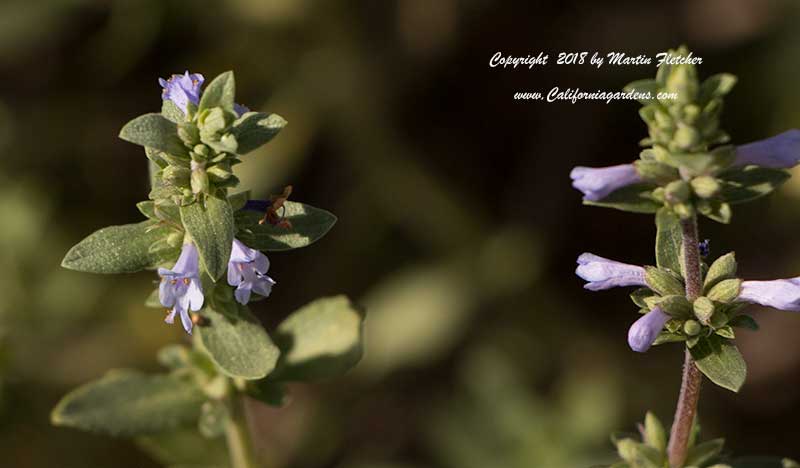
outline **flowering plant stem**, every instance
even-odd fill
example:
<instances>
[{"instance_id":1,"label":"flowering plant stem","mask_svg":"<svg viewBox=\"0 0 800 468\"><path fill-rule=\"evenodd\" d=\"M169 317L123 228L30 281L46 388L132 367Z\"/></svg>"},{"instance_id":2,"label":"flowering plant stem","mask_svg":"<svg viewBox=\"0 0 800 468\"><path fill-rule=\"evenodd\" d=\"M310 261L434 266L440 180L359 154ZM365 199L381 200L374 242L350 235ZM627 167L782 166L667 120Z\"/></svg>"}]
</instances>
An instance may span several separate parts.
<instances>
[{"instance_id":1,"label":"flowering plant stem","mask_svg":"<svg viewBox=\"0 0 800 468\"><path fill-rule=\"evenodd\" d=\"M687 449L697 409L702 379L702 375L696 366L690 352L686 348L681 388L669 440L668 453L671 468L679 468L683 466L687 455ZM702 294L702 281L696 216L694 216L681 222L686 288L687 297L691 303Z\"/></svg>"},{"instance_id":2,"label":"flowering plant stem","mask_svg":"<svg viewBox=\"0 0 800 468\"><path fill-rule=\"evenodd\" d=\"M230 417L227 423L225 431L226 438L231 464L231 468L259 468L258 464L255 460L249 433L244 405L244 401L242 397L238 392L234 392L230 397Z\"/></svg>"}]
</instances>

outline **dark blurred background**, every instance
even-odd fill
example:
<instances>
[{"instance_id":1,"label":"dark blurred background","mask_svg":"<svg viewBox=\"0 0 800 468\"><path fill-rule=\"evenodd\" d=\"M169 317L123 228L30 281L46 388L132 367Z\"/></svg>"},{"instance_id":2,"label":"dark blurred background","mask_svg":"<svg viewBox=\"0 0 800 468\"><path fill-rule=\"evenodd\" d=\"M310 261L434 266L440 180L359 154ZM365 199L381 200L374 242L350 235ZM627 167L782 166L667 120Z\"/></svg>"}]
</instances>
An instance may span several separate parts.
<instances>
[{"instance_id":1,"label":"dark blurred background","mask_svg":"<svg viewBox=\"0 0 800 468\"><path fill-rule=\"evenodd\" d=\"M722 121L738 144L800 126L800 9L796 2L779 0L579 1L400 0L383 2L288 0L2 0L0 7L0 448L3 467L154 467L170 463L153 440L118 440L49 426L49 409L71 388L116 367L157 368L153 353L164 344L185 339L178 327L164 326L162 312L142 306L154 279L152 274L106 277L60 270L61 257L71 245L101 226L139 221L134 203L147 198L146 159L140 149L115 137L124 122L161 107L157 78L189 70L211 77L230 68L236 71L239 103L284 115L290 126L238 168L244 187L263 197L294 184L296 199L334 211L340 219L329 237L301 251L271 254L271 274L278 282L271 297L253 308L268 327L316 296L345 292L369 308L365 360L346 378L318 385L293 387L291 404L281 410L250 404L259 452L274 468L573 468L612 460L611 430L633 430L649 408L669 424L678 392L682 354L678 346L657 347L642 356L628 350L625 333L638 314L624 291L589 293L574 275L575 258L584 250L630 263L653 263L653 218L583 206L567 175L574 165L604 166L634 160L645 131L635 102L556 104L512 100L514 91L548 91L552 86L615 90L636 79L654 76L656 66L555 66L558 51L614 51L652 55L685 42L703 61L701 76L726 71L740 76ZM753 310L763 329L736 337L749 366L749 380L739 395L706 384L700 403L704 438L724 436L736 454L773 454L800 458L796 420L800 417L800 318L784 312ZM769 198L736 209L731 226L701 223L701 237L710 238L713 256L736 249L742 275L753 280L799 275L800 177ZM493 53L524 55L550 52L551 65L529 69L489 69ZM204 444L187 437L186 449L201 451Z\"/></svg>"}]
</instances>

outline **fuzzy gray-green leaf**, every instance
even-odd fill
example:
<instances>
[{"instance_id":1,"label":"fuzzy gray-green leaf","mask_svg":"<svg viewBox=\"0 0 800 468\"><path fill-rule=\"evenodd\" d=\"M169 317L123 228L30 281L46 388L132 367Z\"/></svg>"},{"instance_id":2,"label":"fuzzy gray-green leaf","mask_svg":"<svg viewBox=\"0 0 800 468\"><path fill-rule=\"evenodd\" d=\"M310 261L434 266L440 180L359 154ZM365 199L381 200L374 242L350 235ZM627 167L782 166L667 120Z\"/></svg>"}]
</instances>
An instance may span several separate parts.
<instances>
[{"instance_id":1,"label":"fuzzy gray-green leaf","mask_svg":"<svg viewBox=\"0 0 800 468\"><path fill-rule=\"evenodd\" d=\"M640 213L655 213L663 205L654 200L651 195L652 189L656 187L651 184L642 183L644 184L633 184L619 189L613 192L603 199L598 201L583 200L583 203L587 205L611 208L629 212Z\"/></svg>"},{"instance_id":2,"label":"fuzzy gray-green leaf","mask_svg":"<svg viewBox=\"0 0 800 468\"><path fill-rule=\"evenodd\" d=\"M710 461L722 451L724 444L724 439L718 438L698 444L690 449L687 455L685 466L704 466L704 464Z\"/></svg>"},{"instance_id":3,"label":"fuzzy gray-green leaf","mask_svg":"<svg viewBox=\"0 0 800 468\"><path fill-rule=\"evenodd\" d=\"M717 177L723 182L721 192L719 197L723 200L731 204L741 203L750 201L770 193L787 181L790 176L788 172L784 170L752 166L742 168L734 168L726 171Z\"/></svg>"},{"instance_id":4,"label":"fuzzy gray-green leaf","mask_svg":"<svg viewBox=\"0 0 800 468\"><path fill-rule=\"evenodd\" d=\"M235 79L232 71L226 71L213 79L208 85L204 91L199 102L198 111L209 109L216 107L220 107L232 113L235 95Z\"/></svg>"},{"instance_id":5,"label":"fuzzy gray-green leaf","mask_svg":"<svg viewBox=\"0 0 800 468\"><path fill-rule=\"evenodd\" d=\"M68 251L61 264L65 268L84 272L109 274L114 273L130 273L153 267L166 260L177 258L178 249L167 249L151 251L150 247L156 242L164 239L169 233L170 229L166 227L156 227L152 221L145 221L140 223L107 227L99 230L84 239Z\"/></svg>"},{"instance_id":6,"label":"fuzzy gray-green leaf","mask_svg":"<svg viewBox=\"0 0 800 468\"><path fill-rule=\"evenodd\" d=\"M284 118L276 114L271 114L256 112L248 112L241 116L233 125L232 131L238 143L238 154L246 154L269 142L274 137L286 126L287 122Z\"/></svg>"},{"instance_id":7,"label":"fuzzy gray-green leaf","mask_svg":"<svg viewBox=\"0 0 800 468\"><path fill-rule=\"evenodd\" d=\"M54 425L66 426L113 435L130 436L156 433L173 429L195 422L200 414L200 406L205 398L201 391L192 382L167 375L147 375L131 371L115 371L109 373L101 379L81 386L63 398L52 412L51 419Z\"/></svg>"},{"instance_id":8,"label":"fuzzy gray-green leaf","mask_svg":"<svg viewBox=\"0 0 800 468\"><path fill-rule=\"evenodd\" d=\"M248 210L236 211L235 218L237 229L237 238L252 248L260 250L273 251L281 251L304 247L309 245L323 237L335 223L337 218L330 212L304 204L295 202L286 202L283 209L277 213L291 223L291 227L274 226L269 223L259 224L259 220L263 219L264 213Z\"/></svg>"},{"instance_id":9,"label":"fuzzy gray-green leaf","mask_svg":"<svg viewBox=\"0 0 800 468\"><path fill-rule=\"evenodd\" d=\"M682 231L679 218L671 211L666 208L662 208L657 212L656 219L657 234L656 237L656 257L657 265L661 268L667 268L678 274L682 273L681 261Z\"/></svg>"},{"instance_id":10,"label":"fuzzy gray-green leaf","mask_svg":"<svg viewBox=\"0 0 800 468\"><path fill-rule=\"evenodd\" d=\"M138 117L132 120L125 125L120 132L119 137L123 140L149 148L166 152L175 155L188 155L188 151L181 141L177 134L177 125L158 113L149 113Z\"/></svg>"},{"instance_id":11,"label":"fuzzy gray-green leaf","mask_svg":"<svg viewBox=\"0 0 800 468\"><path fill-rule=\"evenodd\" d=\"M722 280L734 278L737 270L737 264L734 251L724 255L713 262L709 268L704 281L704 289L708 290Z\"/></svg>"},{"instance_id":12,"label":"fuzzy gray-green leaf","mask_svg":"<svg viewBox=\"0 0 800 468\"><path fill-rule=\"evenodd\" d=\"M713 383L737 393L746 379L746 364L739 351L731 341L714 335L702 339L690 350L697 366Z\"/></svg>"},{"instance_id":13,"label":"fuzzy gray-green leaf","mask_svg":"<svg viewBox=\"0 0 800 468\"><path fill-rule=\"evenodd\" d=\"M275 339L282 352L280 360L274 376L275 380L311 380L332 377L342 374L351 368L360 360L363 350L363 313L354 306L345 295L319 299L303 307L289 316L277 329Z\"/></svg>"},{"instance_id":14,"label":"fuzzy gray-green leaf","mask_svg":"<svg viewBox=\"0 0 800 468\"><path fill-rule=\"evenodd\" d=\"M230 308L223 313L208 306L201 311L207 322L204 326L197 327L203 346L215 364L226 374L232 377L238 377L249 380L262 378L268 375L274 368L278 359L279 351L257 319L252 315L246 307L235 304L229 304Z\"/></svg>"},{"instance_id":15,"label":"fuzzy gray-green leaf","mask_svg":"<svg viewBox=\"0 0 800 468\"><path fill-rule=\"evenodd\" d=\"M181 219L186 229L194 241L200 255L201 262L205 270L215 282L226 270L230 255L234 232L233 212L228 201L213 197L206 197L204 201L180 207Z\"/></svg>"}]
</instances>

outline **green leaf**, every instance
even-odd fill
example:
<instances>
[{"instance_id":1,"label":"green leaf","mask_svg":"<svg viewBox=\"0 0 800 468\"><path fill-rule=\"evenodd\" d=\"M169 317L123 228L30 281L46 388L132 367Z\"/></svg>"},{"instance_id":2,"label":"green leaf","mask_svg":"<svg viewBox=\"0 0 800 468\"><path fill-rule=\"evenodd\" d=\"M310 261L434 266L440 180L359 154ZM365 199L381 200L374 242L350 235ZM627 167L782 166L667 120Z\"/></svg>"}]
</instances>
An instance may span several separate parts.
<instances>
[{"instance_id":1,"label":"green leaf","mask_svg":"<svg viewBox=\"0 0 800 468\"><path fill-rule=\"evenodd\" d=\"M732 318L728 323L731 327L739 327L744 328L755 331L759 330L759 326L754 318L748 315L744 314L740 314Z\"/></svg>"},{"instance_id":2,"label":"green leaf","mask_svg":"<svg viewBox=\"0 0 800 468\"><path fill-rule=\"evenodd\" d=\"M152 201L143 201L136 204L137 208L142 214L148 218L153 220L157 220L158 218L155 212L155 203Z\"/></svg>"},{"instance_id":3,"label":"green leaf","mask_svg":"<svg viewBox=\"0 0 800 468\"><path fill-rule=\"evenodd\" d=\"M269 251L281 251L305 247L315 242L324 236L338 219L330 212L297 202L286 202L279 214L292 224L290 228L274 226L269 223L258 224L265 214L250 210L240 210L235 213L235 220L238 231L236 237L250 247L255 249Z\"/></svg>"},{"instance_id":4,"label":"green leaf","mask_svg":"<svg viewBox=\"0 0 800 468\"><path fill-rule=\"evenodd\" d=\"M284 118L276 114L272 114L252 112L248 112L243 115L237 120L233 124L232 132L236 138L238 145L237 153L242 155L250 152L267 143L273 138L286 126L287 122Z\"/></svg>"},{"instance_id":5,"label":"green leaf","mask_svg":"<svg viewBox=\"0 0 800 468\"><path fill-rule=\"evenodd\" d=\"M746 378L746 364L737 348L731 341L714 335L700 339L700 340L690 351L699 370L717 385L735 392L741 388Z\"/></svg>"},{"instance_id":6,"label":"green leaf","mask_svg":"<svg viewBox=\"0 0 800 468\"><path fill-rule=\"evenodd\" d=\"M154 267L165 261L177 258L178 250L171 248L150 252L150 246L154 243L165 238L171 231L168 227L157 227L152 221L146 221L141 223L107 227L99 230L84 239L68 251L61 264L65 268L78 271L94 273L130 273Z\"/></svg>"},{"instance_id":7,"label":"green leaf","mask_svg":"<svg viewBox=\"0 0 800 468\"><path fill-rule=\"evenodd\" d=\"M180 123L186 121L186 117L181 109L177 107L175 103L169 99L162 100L162 109L161 114L166 118L172 122L176 123Z\"/></svg>"},{"instance_id":8,"label":"green leaf","mask_svg":"<svg viewBox=\"0 0 800 468\"><path fill-rule=\"evenodd\" d=\"M147 375L132 371L112 371L102 378L79 387L63 398L52 412L51 419L53 424L113 435L130 436L156 433L173 429L196 422L200 413L200 408L205 398L201 391L192 382L167 375Z\"/></svg>"},{"instance_id":9,"label":"green leaf","mask_svg":"<svg viewBox=\"0 0 800 468\"><path fill-rule=\"evenodd\" d=\"M657 266L661 268L667 268L678 274L682 273L681 262L682 234L682 230L679 218L670 210L666 208L660 208L656 215L656 225L657 229L656 242L656 256Z\"/></svg>"},{"instance_id":10,"label":"green leaf","mask_svg":"<svg viewBox=\"0 0 800 468\"><path fill-rule=\"evenodd\" d=\"M724 303L728 303L735 300L739 295L741 289L742 279L728 279L720 281L708 290L707 297L711 300Z\"/></svg>"},{"instance_id":11,"label":"green leaf","mask_svg":"<svg viewBox=\"0 0 800 468\"><path fill-rule=\"evenodd\" d=\"M644 437L647 444L660 452L664 452L666 450L667 438L665 430L659 419L652 413L648 411L645 418L644 430Z\"/></svg>"},{"instance_id":12,"label":"green leaf","mask_svg":"<svg viewBox=\"0 0 800 468\"><path fill-rule=\"evenodd\" d=\"M220 107L230 112L233 112L235 93L235 79L232 71L227 71L214 78L205 89L201 97L198 108L198 112L206 109L210 109L216 107Z\"/></svg>"},{"instance_id":13,"label":"green leaf","mask_svg":"<svg viewBox=\"0 0 800 468\"><path fill-rule=\"evenodd\" d=\"M587 205L612 208L628 212L643 213L656 213L657 210L662 207L662 203L657 201L652 198L651 193L655 185L643 183L641 184L634 184L618 189L600 201L596 201L584 200L583 203Z\"/></svg>"},{"instance_id":14,"label":"green leaf","mask_svg":"<svg viewBox=\"0 0 800 468\"><path fill-rule=\"evenodd\" d=\"M722 451L724 444L724 439L718 438L697 445L691 448L688 452L685 466L701 466L710 461Z\"/></svg>"},{"instance_id":15,"label":"green leaf","mask_svg":"<svg viewBox=\"0 0 800 468\"><path fill-rule=\"evenodd\" d=\"M648 288L643 287L636 290L629 295L634 304L643 309L647 309L649 311L650 307L646 301L650 298L658 296L653 291Z\"/></svg>"},{"instance_id":16,"label":"green leaf","mask_svg":"<svg viewBox=\"0 0 800 468\"><path fill-rule=\"evenodd\" d=\"M732 211L730 204L716 200L699 200L696 205L699 213L713 220L727 225L730 221L732 216Z\"/></svg>"},{"instance_id":17,"label":"green leaf","mask_svg":"<svg viewBox=\"0 0 800 468\"><path fill-rule=\"evenodd\" d=\"M789 179L790 175L787 171L783 170L753 166L749 166L744 168L737 168L731 169L722 173L718 177L723 183L720 198L726 202L736 204L750 201L771 193Z\"/></svg>"},{"instance_id":18,"label":"green leaf","mask_svg":"<svg viewBox=\"0 0 800 468\"><path fill-rule=\"evenodd\" d=\"M210 196L202 202L197 202L180 208L181 218L186 230L194 241L199 253L202 265L214 282L225 273L230 255L234 233L233 213L229 201Z\"/></svg>"},{"instance_id":19,"label":"green leaf","mask_svg":"<svg viewBox=\"0 0 800 468\"><path fill-rule=\"evenodd\" d=\"M709 268L704 281L704 290L707 291L722 280L735 278L737 268L737 264L734 252L731 252L716 259Z\"/></svg>"},{"instance_id":20,"label":"green leaf","mask_svg":"<svg viewBox=\"0 0 800 468\"><path fill-rule=\"evenodd\" d=\"M715 98L721 97L729 93L737 82L736 76L726 73L721 73L708 77L702 84L700 90L698 101L702 103L706 103Z\"/></svg>"},{"instance_id":21,"label":"green leaf","mask_svg":"<svg viewBox=\"0 0 800 468\"><path fill-rule=\"evenodd\" d=\"M677 295L681 295L685 294L685 288L682 280L678 278L676 274L671 271L649 266L645 266L645 280L648 286L653 290L664 296Z\"/></svg>"},{"instance_id":22,"label":"green leaf","mask_svg":"<svg viewBox=\"0 0 800 468\"><path fill-rule=\"evenodd\" d=\"M663 310L663 312L672 317L682 319L691 318L693 314L692 304L688 300L683 294L678 294L676 295L667 295L657 301L657 305Z\"/></svg>"},{"instance_id":23,"label":"green leaf","mask_svg":"<svg viewBox=\"0 0 800 468\"><path fill-rule=\"evenodd\" d=\"M298 380L302 381L327 378L343 374L355 365L361 358L363 350L363 313L353 305L347 297L342 295L315 300L293 313L277 328L275 339L281 351L281 357L276 370L271 379L278 380Z\"/></svg>"},{"instance_id":24,"label":"green leaf","mask_svg":"<svg viewBox=\"0 0 800 468\"><path fill-rule=\"evenodd\" d=\"M271 406L280 407L285 405L288 399L286 385L281 382L274 381L270 378L260 380L247 382L246 393L251 397Z\"/></svg>"},{"instance_id":25,"label":"green leaf","mask_svg":"<svg viewBox=\"0 0 800 468\"><path fill-rule=\"evenodd\" d=\"M229 305L228 310L223 313L207 305L201 312L207 323L197 328L203 347L208 353L212 360L226 375L250 380L264 378L274 369L278 359L279 351L259 322L246 307L234 303Z\"/></svg>"},{"instance_id":26,"label":"green leaf","mask_svg":"<svg viewBox=\"0 0 800 468\"><path fill-rule=\"evenodd\" d=\"M183 144L177 134L177 125L160 114L154 113L149 113L138 117L132 120L125 125L120 132L119 137L124 140L129 142L175 155L188 155L187 149Z\"/></svg>"},{"instance_id":27,"label":"green leaf","mask_svg":"<svg viewBox=\"0 0 800 468\"><path fill-rule=\"evenodd\" d=\"M659 87L657 82L652 79L642 79L630 83L623 88L624 92L628 93L630 92L649 93L651 99L637 99L641 104L645 105L658 103L657 96Z\"/></svg>"},{"instance_id":28,"label":"green leaf","mask_svg":"<svg viewBox=\"0 0 800 468\"><path fill-rule=\"evenodd\" d=\"M250 190L246 191L238 192L232 195L228 196L228 200L230 204L233 211L235 212L241 209L245 206L247 202L250 198Z\"/></svg>"},{"instance_id":29,"label":"green leaf","mask_svg":"<svg viewBox=\"0 0 800 468\"><path fill-rule=\"evenodd\" d=\"M229 458L224 438L206 439L195 429L187 429L149 436L142 436L135 439L138 445L161 465L171 467L179 467L228 468Z\"/></svg>"}]
</instances>

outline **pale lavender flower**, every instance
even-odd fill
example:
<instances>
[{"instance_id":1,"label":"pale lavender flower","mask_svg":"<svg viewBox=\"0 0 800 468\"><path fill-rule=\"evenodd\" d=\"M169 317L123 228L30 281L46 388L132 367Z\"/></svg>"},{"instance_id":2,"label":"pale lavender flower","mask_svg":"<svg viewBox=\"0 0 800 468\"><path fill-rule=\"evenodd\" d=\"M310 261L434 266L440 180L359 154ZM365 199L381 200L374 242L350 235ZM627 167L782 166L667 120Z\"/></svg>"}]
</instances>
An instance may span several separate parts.
<instances>
[{"instance_id":1,"label":"pale lavender flower","mask_svg":"<svg viewBox=\"0 0 800 468\"><path fill-rule=\"evenodd\" d=\"M577 260L578 266L576 270L577 275L588 282L584 286L585 289L594 291L608 289L613 287L630 286L647 286L645 279L645 271L643 267L614 261L588 253L582 253Z\"/></svg>"},{"instance_id":2,"label":"pale lavender flower","mask_svg":"<svg viewBox=\"0 0 800 468\"><path fill-rule=\"evenodd\" d=\"M573 187L583 193L585 200L594 201L601 200L616 190L625 186L640 182L642 179L633 164L623 164L614 166L598 168L580 167L574 167L570 174Z\"/></svg>"},{"instance_id":3,"label":"pale lavender flower","mask_svg":"<svg viewBox=\"0 0 800 468\"><path fill-rule=\"evenodd\" d=\"M180 256L172 269L159 268L158 273L162 277L159 289L159 298L162 305L171 309L164 322L172 324L177 313L180 317L182 324L187 333L191 335L193 323L188 311L198 311L203 307L204 297L200 280L198 264L199 259L198 252L194 244L190 243L183 246Z\"/></svg>"},{"instance_id":4,"label":"pale lavender flower","mask_svg":"<svg viewBox=\"0 0 800 468\"><path fill-rule=\"evenodd\" d=\"M738 298L741 301L753 303L788 311L800 311L800 277L795 278L774 280L768 281L743 281Z\"/></svg>"},{"instance_id":5,"label":"pale lavender flower","mask_svg":"<svg viewBox=\"0 0 800 468\"><path fill-rule=\"evenodd\" d=\"M628 332L628 344L633 351L642 353L647 351L652 345L662 330L669 318L659 307L656 307L633 323Z\"/></svg>"},{"instance_id":6,"label":"pale lavender flower","mask_svg":"<svg viewBox=\"0 0 800 468\"><path fill-rule=\"evenodd\" d=\"M266 274L269 268L269 261L265 255L259 251L248 247L238 240L234 238L230 259L228 265L227 279L229 285L236 287L235 298L241 304L247 304L253 291L262 296L269 296L275 281Z\"/></svg>"},{"instance_id":7,"label":"pale lavender flower","mask_svg":"<svg viewBox=\"0 0 800 468\"><path fill-rule=\"evenodd\" d=\"M204 79L203 75L196 73L190 74L187 70L183 75L175 74L168 79L159 78L159 84L163 87L162 99L171 101L186 115L188 103L198 104Z\"/></svg>"},{"instance_id":8,"label":"pale lavender flower","mask_svg":"<svg viewBox=\"0 0 800 468\"><path fill-rule=\"evenodd\" d=\"M772 137L736 147L736 158L733 164L738 166L755 165L768 168L787 169L796 166L800 161L800 130L796 129L792 129Z\"/></svg>"}]
</instances>

